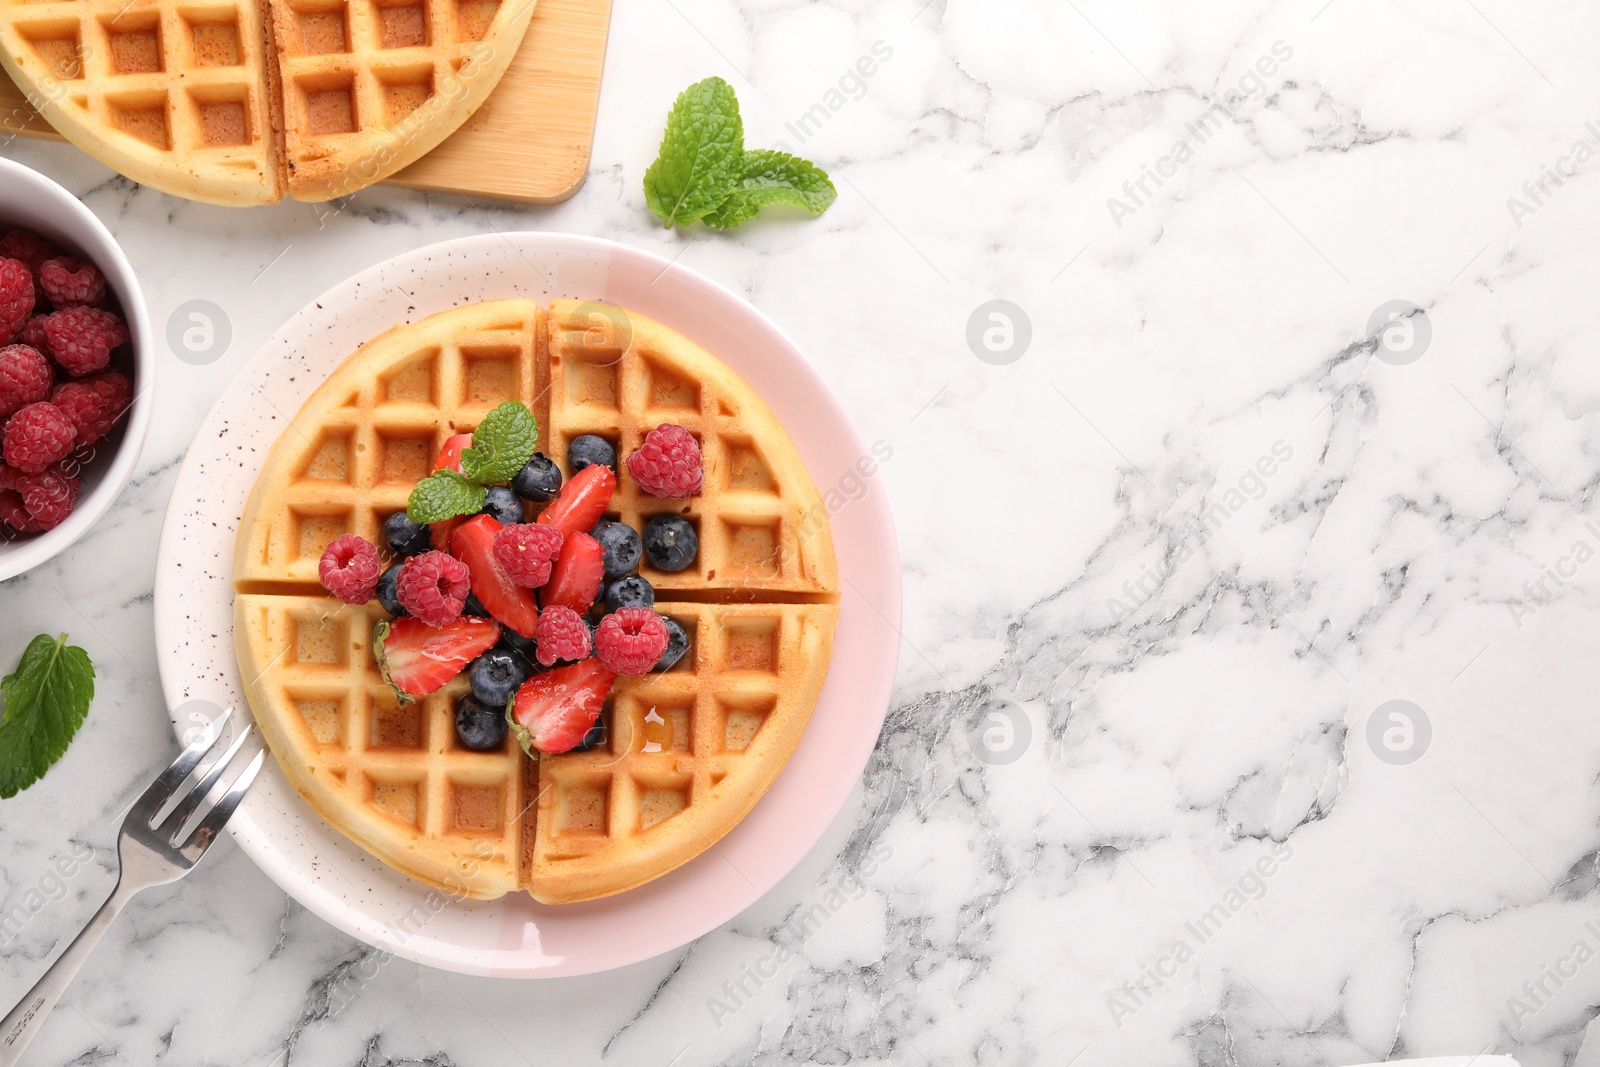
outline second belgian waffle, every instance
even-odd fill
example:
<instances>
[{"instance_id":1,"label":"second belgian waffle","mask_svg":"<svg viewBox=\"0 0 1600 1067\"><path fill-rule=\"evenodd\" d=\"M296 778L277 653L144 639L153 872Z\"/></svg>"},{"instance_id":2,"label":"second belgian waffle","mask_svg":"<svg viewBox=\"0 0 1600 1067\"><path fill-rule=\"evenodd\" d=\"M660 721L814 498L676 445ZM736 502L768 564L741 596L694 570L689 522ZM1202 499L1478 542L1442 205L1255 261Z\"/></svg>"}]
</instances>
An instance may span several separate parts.
<instances>
[{"instance_id":1,"label":"second belgian waffle","mask_svg":"<svg viewBox=\"0 0 1600 1067\"><path fill-rule=\"evenodd\" d=\"M0 0L0 61L34 107L67 139L134 181L189 199L234 205L274 203L286 195L314 202L348 194L394 173L435 147L483 104L516 53L531 17L535 0L108 0Z\"/></svg>"}]
</instances>

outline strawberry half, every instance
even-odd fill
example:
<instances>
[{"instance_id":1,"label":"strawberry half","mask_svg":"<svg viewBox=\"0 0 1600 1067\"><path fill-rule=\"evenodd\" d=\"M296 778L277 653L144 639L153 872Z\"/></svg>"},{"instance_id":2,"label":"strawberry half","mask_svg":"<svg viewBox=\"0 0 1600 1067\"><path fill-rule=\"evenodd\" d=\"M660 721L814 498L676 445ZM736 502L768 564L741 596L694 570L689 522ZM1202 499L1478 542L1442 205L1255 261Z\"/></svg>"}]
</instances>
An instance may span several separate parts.
<instances>
[{"instance_id":1,"label":"strawberry half","mask_svg":"<svg viewBox=\"0 0 1600 1067\"><path fill-rule=\"evenodd\" d=\"M431 547L436 550L451 553L452 536L454 531L462 522L462 516L454 517L429 524L429 535Z\"/></svg>"},{"instance_id":2,"label":"strawberry half","mask_svg":"<svg viewBox=\"0 0 1600 1067\"><path fill-rule=\"evenodd\" d=\"M568 607L580 614L587 613L600 591L604 576L603 550L598 541L586 532L576 532L568 535L552 568L549 580L540 592L541 602L545 608L558 605Z\"/></svg>"},{"instance_id":3,"label":"strawberry half","mask_svg":"<svg viewBox=\"0 0 1600 1067\"><path fill-rule=\"evenodd\" d=\"M598 718L616 676L592 657L578 663L533 676L519 688L507 719L527 755L535 756L535 751L551 754L567 752L578 746Z\"/></svg>"},{"instance_id":4,"label":"strawberry half","mask_svg":"<svg viewBox=\"0 0 1600 1067\"><path fill-rule=\"evenodd\" d=\"M432 469L436 471L446 469L452 470L456 473L462 474L461 455L465 448L470 447L472 442L472 434L457 434L447 440L436 458Z\"/></svg>"},{"instance_id":5,"label":"strawberry half","mask_svg":"<svg viewBox=\"0 0 1600 1067\"><path fill-rule=\"evenodd\" d=\"M518 585L495 556L493 549L495 535L503 526L491 516L478 514L461 523L450 535L451 554L468 566L472 592L491 616L520 635L533 636L537 624L538 606L533 591Z\"/></svg>"},{"instance_id":6,"label":"strawberry half","mask_svg":"<svg viewBox=\"0 0 1600 1067\"><path fill-rule=\"evenodd\" d=\"M556 527L568 538L580 531L587 532L603 517L616 487L616 476L608 466L596 463L584 468L565 483L555 500L546 506L537 519L539 523Z\"/></svg>"},{"instance_id":7,"label":"strawberry half","mask_svg":"<svg viewBox=\"0 0 1600 1067\"><path fill-rule=\"evenodd\" d=\"M500 626L491 620L474 617L462 617L441 627L432 627L408 616L377 624L373 636L375 656L384 679L396 690L403 704L412 697L435 692L457 676L467 664L496 643L500 635Z\"/></svg>"}]
</instances>

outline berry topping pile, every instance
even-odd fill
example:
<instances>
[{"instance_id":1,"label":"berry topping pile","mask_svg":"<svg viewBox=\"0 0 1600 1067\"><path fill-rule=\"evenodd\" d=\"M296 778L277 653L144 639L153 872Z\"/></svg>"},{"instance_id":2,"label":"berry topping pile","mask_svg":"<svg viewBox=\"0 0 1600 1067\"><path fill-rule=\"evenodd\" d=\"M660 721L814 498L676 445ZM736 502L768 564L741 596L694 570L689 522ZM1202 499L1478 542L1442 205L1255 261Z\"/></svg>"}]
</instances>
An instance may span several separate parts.
<instances>
[{"instance_id":1,"label":"berry topping pile","mask_svg":"<svg viewBox=\"0 0 1600 1067\"><path fill-rule=\"evenodd\" d=\"M125 372L113 366L130 337L127 326L111 299L104 274L95 264L68 253L32 231L13 229L0 234L0 455L13 474L0 479L0 539L52 530L70 514L77 500L82 470L94 457L96 444L109 433L133 402L134 390ZM19 475L29 477L27 485L11 485Z\"/></svg>"},{"instance_id":2,"label":"berry topping pile","mask_svg":"<svg viewBox=\"0 0 1600 1067\"><path fill-rule=\"evenodd\" d=\"M501 750L508 730L530 755L591 749L606 743L605 704L616 678L669 670L689 654L690 638L679 623L654 611L654 588L636 569L645 561L663 571L679 571L693 566L699 553L695 526L679 515L652 518L643 532L607 518L618 483L618 452L613 443L593 434L573 438L567 452L568 478L552 459L535 451L537 426L526 406L508 402L488 414L473 433L450 436L434 461L434 472L413 491L407 509L385 518L382 548L350 533L329 544L318 571L325 587L345 603L363 604L375 597L393 620L378 624L373 648L383 675L403 701L438 690L463 673L469 689L455 700L456 740L466 750ZM621 465L648 494L678 500L698 493L704 480L698 444L684 428L664 423ZM99 426L96 377L68 384L84 388L69 395L71 442ZM0 470L0 520L20 505L20 494Z\"/></svg>"}]
</instances>

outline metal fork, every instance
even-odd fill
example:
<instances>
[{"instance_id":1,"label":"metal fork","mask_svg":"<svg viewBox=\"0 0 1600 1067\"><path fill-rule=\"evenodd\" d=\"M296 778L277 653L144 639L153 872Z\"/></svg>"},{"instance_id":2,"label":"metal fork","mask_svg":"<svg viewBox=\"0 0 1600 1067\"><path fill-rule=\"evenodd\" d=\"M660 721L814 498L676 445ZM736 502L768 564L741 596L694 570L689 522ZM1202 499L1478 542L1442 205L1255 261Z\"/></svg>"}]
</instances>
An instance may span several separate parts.
<instances>
[{"instance_id":1,"label":"metal fork","mask_svg":"<svg viewBox=\"0 0 1600 1067\"><path fill-rule=\"evenodd\" d=\"M129 811L122 826L118 844L120 871L118 883L107 901L22 1001L0 1023L0 1067L13 1067L117 915L138 892L175 881L188 874L213 843L246 794L263 763L266 750L260 749L189 833L184 832L255 729L253 724L239 735L200 780L183 793L179 790L213 749L233 709L225 709L150 786ZM176 799L177 804L158 821L156 817Z\"/></svg>"}]
</instances>

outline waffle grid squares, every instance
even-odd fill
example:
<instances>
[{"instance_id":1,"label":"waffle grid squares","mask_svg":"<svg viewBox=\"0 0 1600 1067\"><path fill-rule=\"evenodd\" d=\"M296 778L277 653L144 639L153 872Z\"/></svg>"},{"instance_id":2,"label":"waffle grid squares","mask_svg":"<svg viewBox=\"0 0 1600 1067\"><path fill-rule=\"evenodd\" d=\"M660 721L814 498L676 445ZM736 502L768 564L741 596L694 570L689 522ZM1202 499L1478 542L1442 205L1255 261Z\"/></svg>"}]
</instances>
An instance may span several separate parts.
<instances>
[{"instance_id":1,"label":"waffle grid squares","mask_svg":"<svg viewBox=\"0 0 1600 1067\"><path fill-rule=\"evenodd\" d=\"M650 518L676 513L696 526L701 548L695 566L678 573L663 572L642 561L639 572L659 591L713 588L812 591L818 589L805 564L799 519L790 502L800 487L783 486L748 434L738 402L712 381L696 381L674 368L672 355L658 347L655 333L622 326L606 337L595 324L594 304L553 308L549 359L550 411L559 414L550 428L545 450L570 474L564 458L572 438L591 433L610 441L622 458L639 448L648 432L665 421L685 427L701 447L706 486L702 493L681 502L651 497L627 476L620 479L608 516L642 530Z\"/></svg>"},{"instance_id":2,"label":"waffle grid squares","mask_svg":"<svg viewBox=\"0 0 1600 1067\"><path fill-rule=\"evenodd\" d=\"M738 769L761 727L782 701L781 682L788 657L801 655L801 605L771 604L734 606L670 603L661 605L668 614L693 621L689 669L619 681L606 706L607 745L594 751L541 759L541 809L553 814L540 825L552 829L536 845L548 860L587 856L648 831L683 810L707 802L721 781ZM763 669L741 669L730 649L751 628L771 635L774 655ZM604 830L570 812L587 810L597 789L606 796ZM682 801L674 805L660 793L676 793Z\"/></svg>"},{"instance_id":3,"label":"waffle grid squares","mask_svg":"<svg viewBox=\"0 0 1600 1067\"><path fill-rule=\"evenodd\" d=\"M130 178L192 199L227 204L275 203L288 191L299 199L321 201L356 191L405 167L441 142L483 103L515 55L530 19L533 0L504 5L496 0L0 0L0 57L25 93L63 135Z\"/></svg>"},{"instance_id":4,"label":"waffle grid squares","mask_svg":"<svg viewBox=\"0 0 1600 1067\"><path fill-rule=\"evenodd\" d=\"M50 2L0 8L0 20L33 49L55 76L70 87L68 98L95 120L122 131L156 150L195 153L206 163L266 165L266 124L258 89L264 46L241 29L241 19L254 23L253 8L199 4L134 8L120 0L79 0L73 3ZM259 38L259 24L250 25Z\"/></svg>"},{"instance_id":5,"label":"waffle grid squares","mask_svg":"<svg viewBox=\"0 0 1600 1067\"><path fill-rule=\"evenodd\" d=\"M371 655L371 629L388 616L374 605L351 609L321 598L252 597L252 610L260 610L293 678L280 683L284 703L295 710L298 721L289 723L307 750L314 752L313 773L324 777L326 788L390 821L397 832L446 839L499 841L506 856L514 855L523 800L520 786L522 755L510 737L498 752L475 752L461 747L455 735L453 704L468 685L460 677L436 693L402 705L382 678Z\"/></svg>"},{"instance_id":6,"label":"waffle grid squares","mask_svg":"<svg viewBox=\"0 0 1600 1067\"><path fill-rule=\"evenodd\" d=\"M317 563L328 542L347 531L382 545L382 524L390 514L405 510L410 493L450 435L471 431L489 410L510 397L532 405L537 381L534 315L524 321L493 330L480 330L447 343L425 344L396 371L354 387L345 403L328 414L315 439L301 435L293 464L294 478L285 485L278 515L265 514L251 533L253 566L241 578L317 583ZM507 385L508 391L488 393L488 382Z\"/></svg>"},{"instance_id":7,"label":"waffle grid squares","mask_svg":"<svg viewBox=\"0 0 1600 1067\"><path fill-rule=\"evenodd\" d=\"M425 845L500 834L488 811L512 812L514 796L538 809L506 854L522 857L515 882L546 902L587 899L634 885L699 853L733 824L764 791L800 736L825 672L837 612L830 557L815 576L783 539L817 495L794 457L785 457L769 415L713 372L721 364L694 365L698 351L673 351L672 336L654 325L636 330L606 363L577 362L562 327L560 302L546 315L528 300L450 311L404 331L404 349L381 337L369 362L354 358L307 403L316 421L285 431L267 464L276 479L264 497L259 486L242 531L235 575L244 599L283 608L286 584L305 588L304 611L327 610L331 602L313 586L322 546L350 531L381 544L381 521L399 509L445 439L471 429L493 405L514 398L530 405L542 426L540 449L563 465L569 440L586 431L606 436L626 455L661 420L686 425L703 444L707 478L704 493L685 502L651 498L622 476L612 514L638 527L655 514L683 513L702 528L702 567L677 576L642 571L658 588L657 610L675 619L690 636L690 655L667 672L617 680L604 706L607 741L597 750L541 757L521 779L495 753L485 756L456 749L450 706L467 684L461 678L400 714L371 661L370 640L357 629L329 635L314 627L281 639L297 648L270 706L291 705L297 746L310 751L328 789L398 831L421 837L403 853L380 853L415 874ZM740 539L766 535L751 551L774 566L748 583L741 581ZM385 616L374 606L353 612L366 627Z\"/></svg>"},{"instance_id":8,"label":"waffle grid squares","mask_svg":"<svg viewBox=\"0 0 1600 1067\"><path fill-rule=\"evenodd\" d=\"M482 12L461 0L288 0L278 13L280 69L295 142L291 159L316 160L336 151L339 137L392 130L435 95L439 86L455 75L471 57L471 47L488 32L489 23L477 24ZM471 18L464 17L463 8L470 8Z\"/></svg>"}]
</instances>

